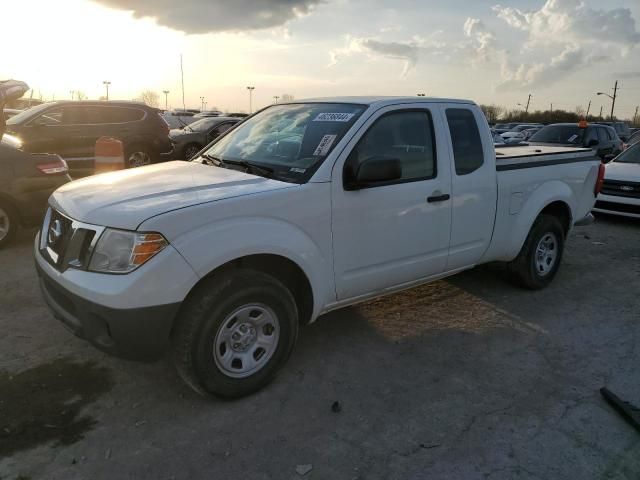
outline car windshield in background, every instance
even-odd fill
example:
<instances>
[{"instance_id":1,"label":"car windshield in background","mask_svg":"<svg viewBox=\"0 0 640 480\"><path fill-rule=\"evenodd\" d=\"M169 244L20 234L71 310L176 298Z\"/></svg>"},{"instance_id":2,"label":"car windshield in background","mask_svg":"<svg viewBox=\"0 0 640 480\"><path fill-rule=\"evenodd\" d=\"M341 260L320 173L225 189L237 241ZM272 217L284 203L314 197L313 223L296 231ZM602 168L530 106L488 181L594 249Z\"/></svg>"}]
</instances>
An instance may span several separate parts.
<instances>
[{"instance_id":1,"label":"car windshield in background","mask_svg":"<svg viewBox=\"0 0 640 480\"><path fill-rule=\"evenodd\" d=\"M271 176L279 180L301 183L307 181L366 108L365 105L320 103L282 104L269 107L250 118L230 133L223 137L202 155L212 157L223 162L247 162L272 169ZM256 169L251 173L260 173ZM193 161L201 161L197 158Z\"/></svg>"},{"instance_id":2,"label":"car windshield in background","mask_svg":"<svg viewBox=\"0 0 640 480\"><path fill-rule=\"evenodd\" d=\"M222 122L218 118L214 117L209 117L207 118L203 118L191 123L184 128L195 132L207 132L217 124Z\"/></svg>"},{"instance_id":3,"label":"car windshield in background","mask_svg":"<svg viewBox=\"0 0 640 480\"><path fill-rule=\"evenodd\" d=\"M568 125L559 125L555 126L548 126L543 128L534 134L529 139L530 142L552 143L563 144L569 144L582 145L585 132L585 129L578 126Z\"/></svg>"},{"instance_id":4,"label":"car windshield in background","mask_svg":"<svg viewBox=\"0 0 640 480\"><path fill-rule=\"evenodd\" d=\"M629 148L622 153L615 159L615 163L629 163L640 164L640 144L637 144L630 148Z\"/></svg>"},{"instance_id":5,"label":"car windshield in background","mask_svg":"<svg viewBox=\"0 0 640 480\"><path fill-rule=\"evenodd\" d=\"M45 110L52 105L49 103L45 103L40 105L32 107L17 114L9 118L6 122L7 125L14 125L20 124L37 114Z\"/></svg>"}]
</instances>

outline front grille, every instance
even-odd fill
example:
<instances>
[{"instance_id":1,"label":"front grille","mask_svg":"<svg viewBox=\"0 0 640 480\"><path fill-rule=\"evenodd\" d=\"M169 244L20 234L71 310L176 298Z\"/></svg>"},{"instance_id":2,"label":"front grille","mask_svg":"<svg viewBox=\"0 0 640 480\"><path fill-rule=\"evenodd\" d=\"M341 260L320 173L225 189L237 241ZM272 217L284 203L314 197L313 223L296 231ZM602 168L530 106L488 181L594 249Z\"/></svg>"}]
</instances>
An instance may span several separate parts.
<instances>
[{"instance_id":1,"label":"front grille","mask_svg":"<svg viewBox=\"0 0 640 480\"><path fill-rule=\"evenodd\" d=\"M49 208L46 215L41 232L40 245L40 251L50 264L60 271L65 271L68 267L83 269L87 268L95 244L104 227L97 227L76 221L64 215L53 208Z\"/></svg>"},{"instance_id":2,"label":"front grille","mask_svg":"<svg viewBox=\"0 0 640 480\"><path fill-rule=\"evenodd\" d=\"M640 183L623 181L609 180L605 180L602 189L601 193L607 195L624 197L629 198L640 198Z\"/></svg>"},{"instance_id":3,"label":"front grille","mask_svg":"<svg viewBox=\"0 0 640 480\"><path fill-rule=\"evenodd\" d=\"M640 215L640 205L634 205L618 203L602 201L597 201L595 204L595 208L598 209L616 212Z\"/></svg>"}]
</instances>

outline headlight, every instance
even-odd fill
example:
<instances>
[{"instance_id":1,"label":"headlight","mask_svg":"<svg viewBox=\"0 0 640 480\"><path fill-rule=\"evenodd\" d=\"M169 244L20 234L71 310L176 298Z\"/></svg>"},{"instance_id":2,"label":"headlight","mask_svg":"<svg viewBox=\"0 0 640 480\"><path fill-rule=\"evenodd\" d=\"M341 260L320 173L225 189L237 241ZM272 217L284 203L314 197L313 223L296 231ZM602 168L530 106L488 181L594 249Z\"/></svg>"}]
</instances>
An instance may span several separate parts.
<instances>
[{"instance_id":1,"label":"headlight","mask_svg":"<svg viewBox=\"0 0 640 480\"><path fill-rule=\"evenodd\" d=\"M97 272L118 273L128 273L139 267L165 248L169 244L160 233L141 233L111 229L106 229L100 237L92 255L88 270Z\"/></svg>"}]
</instances>

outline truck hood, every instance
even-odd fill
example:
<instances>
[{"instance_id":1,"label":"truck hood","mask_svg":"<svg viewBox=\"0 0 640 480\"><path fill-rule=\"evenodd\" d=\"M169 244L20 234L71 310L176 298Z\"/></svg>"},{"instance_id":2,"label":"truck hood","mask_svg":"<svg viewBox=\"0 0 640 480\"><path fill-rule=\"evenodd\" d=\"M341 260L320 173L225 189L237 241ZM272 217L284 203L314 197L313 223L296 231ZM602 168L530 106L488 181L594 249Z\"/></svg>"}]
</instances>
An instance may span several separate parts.
<instances>
[{"instance_id":1,"label":"truck hood","mask_svg":"<svg viewBox=\"0 0 640 480\"><path fill-rule=\"evenodd\" d=\"M635 182L640 182L640 164L632 163L618 163L614 161L605 165L605 170L606 168L605 179L608 180L624 181Z\"/></svg>"},{"instance_id":2,"label":"truck hood","mask_svg":"<svg viewBox=\"0 0 640 480\"><path fill-rule=\"evenodd\" d=\"M49 201L52 206L73 219L95 225L134 230L145 220L163 213L203 203L286 188L292 188L298 185L243 173L238 171L190 162L175 161L166 163L93 176L72 182L55 191Z\"/></svg>"}]
</instances>

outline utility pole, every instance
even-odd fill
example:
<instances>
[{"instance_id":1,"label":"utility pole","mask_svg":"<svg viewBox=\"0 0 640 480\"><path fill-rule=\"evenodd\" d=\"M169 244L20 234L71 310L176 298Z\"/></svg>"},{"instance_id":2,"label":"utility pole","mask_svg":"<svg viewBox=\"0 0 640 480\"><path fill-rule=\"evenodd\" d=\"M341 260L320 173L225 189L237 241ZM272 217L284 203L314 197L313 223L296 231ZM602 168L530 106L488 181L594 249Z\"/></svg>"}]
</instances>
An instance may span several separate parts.
<instances>
[{"instance_id":1,"label":"utility pole","mask_svg":"<svg viewBox=\"0 0 640 480\"><path fill-rule=\"evenodd\" d=\"M553 103L551 103L550 106L550 112L553 113Z\"/></svg>"},{"instance_id":2,"label":"utility pole","mask_svg":"<svg viewBox=\"0 0 640 480\"><path fill-rule=\"evenodd\" d=\"M279 96L275 96L273 97L274 99L274 103L276 104L278 103L278 99L280 98Z\"/></svg>"},{"instance_id":3,"label":"utility pole","mask_svg":"<svg viewBox=\"0 0 640 480\"><path fill-rule=\"evenodd\" d=\"M168 94L171 92L168 90L163 90L163 92L165 95L165 110L169 109L168 108Z\"/></svg>"},{"instance_id":4,"label":"utility pole","mask_svg":"<svg viewBox=\"0 0 640 480\"><path fill-rule=\"evenodd\" d=\"M589 115L591 104L591 100L589 100L588 107L586 111L585 120Z\"/></svg>"},{"instance_id":5,"label":"utility pole","mask_svg":"<svg viewBox=\"0 0 640 480\"><path fill-rule=\"evenodd\" d=\"M601 106L599 115L599 119L602 120L603 106Z\"/></svg>"},{"instance_id":6,"label":"utility pole","mask_svg":"<svg viewBox=\"0 0 640 480\"><path fill-rule=\"evenodd\" d=\"M75 91L73 90L70 91L71 96L71 100L74 100Z\"/></svg>"},{"instance_id":7,"label":"utility pole","mask_svg":"<svg viewBox=\"0 0 640 480\"><path fill-rule=\"evenodd\" d=\"M613 121L614 117L614 111L618 88L618 80L616 80L614 86L614 90L613 88L614 93L613 96L603 92L597 92L597 95L604 95L608 97L612 100L611 112L610 117L611 121Z\"/></svg>"},{"instance_id":8,"label":"utility pole","mask_svg":"<svg viewBox=\"0 0 640 480\"><path fill-rule=\"evenodd\" d=\"M112 83L109 81L103 81L104 86L105 84L106 90L106 101L110 100L109 99L109 85Z\"/></svg>"},{"instance_id":9,"label":"utility pole","mask_svg":"<svg viewBox=\"0 0 640 480\"><path fill-rule=\"evenodd\" d=\"M528 96L527 105L526 103L525 113L528 113L529 105L530 107L530 101L532 96L530 93Z\"/></svg>"},{"instance_id":10,"label":"utility pole","mask_svg":"<svg viewBox=\"0 0 640 480\"><path fill-rule=\"evenodd\" d=\"M248 86L246 87L249 92L249 114L253 113L252 112L252 96L253 90L256 88L253 86Z\"/></svg>"},{"instance_id":11,"label":"utility pole","mask_svg":"<svg viewBox=\"0 0 640 480\"><path fill-rule=\"evenodd\" d=\"M634 115L633 124L636 125L636 122L638 114L639 106L636 106L635 112Z\"/></svg>"}]
</instances>

